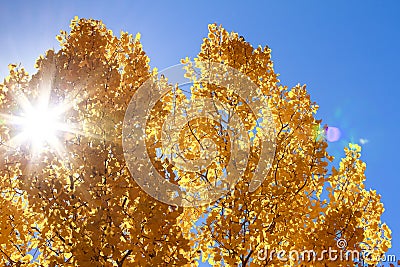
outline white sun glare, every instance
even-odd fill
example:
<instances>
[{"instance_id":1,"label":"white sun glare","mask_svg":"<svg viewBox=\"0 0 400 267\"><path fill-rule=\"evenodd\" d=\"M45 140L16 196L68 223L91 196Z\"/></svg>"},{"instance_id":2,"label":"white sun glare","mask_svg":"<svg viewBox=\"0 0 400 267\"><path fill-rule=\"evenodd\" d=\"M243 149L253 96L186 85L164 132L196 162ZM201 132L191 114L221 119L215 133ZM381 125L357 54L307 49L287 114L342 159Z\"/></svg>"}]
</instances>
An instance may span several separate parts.
<instances>
[{"instance_id":1,"label":"white sun glare","mask_svg":"<svg viewBox=\"0 0 400 267\"><path fill-rule=\"evenodd\" d=\"M65 103L54 105L50 104L49 90L44 90L42 95L37 99L38 101L33 104L23 95L19 95L17 98L20 108L20 115L3 115L5 123L7 124L16 126L16 133L9 142L10 147L16 148L23 144L29 144L30 152L35 156L40 155L43 151L50 150L59 154L63 152L63 134L75 132L72 125L68 124L63 121L64 113L72 106Z\"/></svg>"},{"instance_id":2,"label":"white sun glare","mask_svg":"<svg viewBox=\"0 0 400 267\"><path fill-rule=\"evenodd\" d=\"M28 113L21 116L21 134L23 139L28 140L31 144L34 151L38 152L47 146L57 149L59 148L59 141L57 136L62 129L64 128L60 122L59 114L53 110L49 109L45 107L33 107Z\"/></svg>"},{"instance_id":3,"label":"white sun glare","mask_svg":"<svg viewBox=\"0 0 400 267\"><path fill-rule=\"evenodd\" d=\"M83 136L99 138L97 135L89 133L87 130L83 130L83 124L78 118L74 116L75 112L69 113L88 96L78 97L77 91L82 90L76 88L69 91L63 91L55 87L54 80L54 76L55 70L50 69L47 73L42 73L38 84L33 83L32 88L8 91L13 101L9 103L11 108L4 113L0 113L0 124L6 125L7 131L10 135L9 138L4 144L0 137L0 148L6 149L4 153L18 151L25 153L29 153L31 157L31 161L38 160L45 152L54 153L59 157L64 157L68 146L76 136Z\"/></svg>"}]
</instances>

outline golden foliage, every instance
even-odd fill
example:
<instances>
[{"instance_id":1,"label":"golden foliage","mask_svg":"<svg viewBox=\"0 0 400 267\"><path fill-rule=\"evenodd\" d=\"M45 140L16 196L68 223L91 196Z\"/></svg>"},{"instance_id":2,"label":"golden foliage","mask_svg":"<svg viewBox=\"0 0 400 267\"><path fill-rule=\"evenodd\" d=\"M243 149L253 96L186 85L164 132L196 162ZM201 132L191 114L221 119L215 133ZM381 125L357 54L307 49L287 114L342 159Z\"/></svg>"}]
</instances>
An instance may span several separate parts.
<instances>
[{"instance_id":1,"label":"golden foliage","mask_svg":"<svg viewBox=\"0 0 400 267\"><path fill-rule=\"evenodd\" d=\"M196 266L198 260L206 260L214 266L251 266L284 265L337 266L337 262L326 259L317 262L293 261L282 262L275 258L262 261L256 256L261 249L270 248L276 250L312 250L320 252L328 247L336 248L337 239L347 240L347 249L369 250L371 257L366 263L377 264L379 258L390 246L390 229L379 220L384 208L376 191L364 189L365 165L360 159L360 147L353 145L345 149L346 157L342 159L339 169L328 170L328 163L334 159L326 153L327 143L315 137L315 127L321 123L313 117L319 107L311 101L305 86L298 85L290 89L281 85L273 69L269 47L254 48L236 33L229 33L220 26L210 24L208 37L204 39L197 60L224 63L242 72L259 86L268 99L277 129L277 147L271 170L262 185L254 192L249 192L249 184L259 151L253 150L245 174L233 190L208 207L184 208L171 207L154 199L141 190L132 178L125 164L122 147L122 124L126 109L136 89L155 72L150 70L148 58L142 48L139 34L134 37L124 32L118 38L99 21L73 18L69 34L63 30L57 38L62 46L58 52L50 50L36 61L37 73L31 77L20 66L10 65L10 74L0 86L0 114L10 114L18 109L17 97L20 93L33 100L37 98L45 80L51 83L51 102L68 102L72 106L64 115L72 125L78 125L78 130L63 136L65 150L62 154L49 151L42 152L39 159L31 156L28 144L11 150L6 145L19 131L14 125L0 124L0 149L3 156L0 160L0 265L61 266ZM152 142L169 109L168 104L174 97L183 102L183 95L178 89L175 96L166 95L163 100L166 105L157 107L149 120L148 141ZM219 143L229 144L229 139L213 129L213 123L198 119L192 126L200 133ZM173 171L172 167L157 160L154 150L153 163L170 179L180 178L176 182L184 184L192 180L192 175ZM188 136L180 141L180 146L188 147L186 157L196 159L199 148L194 137ZM221 172L221 166L211 165L210 179L216 180ZM213 86L206 86L194 92L193 97L213 92ZM229 160L228 149L219 149L223 162ZM225 101L231 101L222 94L217 96ZM327 196L322 193L325 187Z\"/></svg>"}]
</instances>

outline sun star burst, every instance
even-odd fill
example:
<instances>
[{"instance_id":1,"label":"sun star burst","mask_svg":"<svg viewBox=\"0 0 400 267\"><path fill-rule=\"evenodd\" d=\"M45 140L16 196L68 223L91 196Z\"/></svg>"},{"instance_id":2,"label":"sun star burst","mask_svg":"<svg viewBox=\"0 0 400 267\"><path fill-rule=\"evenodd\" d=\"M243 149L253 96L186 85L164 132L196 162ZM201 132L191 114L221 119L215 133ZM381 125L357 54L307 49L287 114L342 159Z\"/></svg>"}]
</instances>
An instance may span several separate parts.
<instances>
[{"instance_id":1,"label":"sun star burst","mask_svg":"<svg viewBox=\"0 0 400 267\"><path fill-rule=\"evenodd\" d=\"M5 124L15 126L15 133L8 142L8 146L15 149L24 144L29 144L30 152L33 156L37 156L46 151L53 151L60 155L63 151L62 139L65 133L72 133L76 132L72 124L65 123L63 114L71 108L71 105L67 103L59 103L56 105L52 105L49 100L50 99L48 90L43 90L35 103L29 101L25 95L21 94L16 98L20 108L19 115L1 114L2 119Z\"/></svg>"}]
</instances>

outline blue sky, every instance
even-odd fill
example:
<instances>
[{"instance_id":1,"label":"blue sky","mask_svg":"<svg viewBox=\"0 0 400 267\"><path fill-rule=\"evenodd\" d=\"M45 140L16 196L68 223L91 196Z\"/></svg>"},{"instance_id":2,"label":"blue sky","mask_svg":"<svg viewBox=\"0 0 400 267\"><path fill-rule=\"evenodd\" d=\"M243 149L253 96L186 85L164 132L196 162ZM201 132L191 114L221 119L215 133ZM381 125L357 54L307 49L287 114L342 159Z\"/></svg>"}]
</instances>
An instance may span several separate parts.
<instances>
[{"instance_id":1,"label":"blue sky","mask_svg":"<svg viewBox=\"0 0 400 267\"><path fill-rule=\"evenodd\" d=\"M400 94L398 78L400 71L400 32L399 1L311 1L296 1L188 1L116 1L112 4L100 1L2 1L0 8L0 77L6 77L8 63L21 62L31 73L36 58L50 48L59 48L55 37L61 28L67 30L70 20L75 16L100 19L118 35L119 29L132 33L141 32L143 47L151 59L151 66L161 69L178 63L180 59L188 56L193 58L197 53L203 38L207 33L207 24L216 22L231 31L236 31L254 46L267 45L272 48L272 56L282 83L289 86L306 83L312 99L321 106L317 116L329 125L337 127L342 131L342 139L329 145L329 151L338 158L343 155L342 148L350 141L360 143L360 138L369 140L363 145L362 158L367 164L367 188L376 189L381 195L386 210L382 219L393 229L393 247L388 254L396 254L400 260L400 218L398 206L400 202L400 179L398 170L399 140L398 98Z\"/></svg>"}]
</instances>

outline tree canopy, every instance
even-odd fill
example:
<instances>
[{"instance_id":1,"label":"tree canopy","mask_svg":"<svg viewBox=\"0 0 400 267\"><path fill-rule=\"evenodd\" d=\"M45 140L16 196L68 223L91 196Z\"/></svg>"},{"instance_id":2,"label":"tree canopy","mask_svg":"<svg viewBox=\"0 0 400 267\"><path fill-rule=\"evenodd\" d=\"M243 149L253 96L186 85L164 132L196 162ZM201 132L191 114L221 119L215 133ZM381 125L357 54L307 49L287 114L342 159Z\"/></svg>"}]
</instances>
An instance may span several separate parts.
<instances>
[{"instance_id":1,"label":"tree canopy","mask_svg":"<svg viewBox=\"0 0 400 267\"><path fill-rule=\"evenodd\" d=\"M332 247L341 255L354 250L369 256L361 259L341 257L340 265L377 265L381 256L390 248L391 230L380 219L384 209L377 192L364 187L366 164L360 160L361 148L354 143L345 148L345 157L341 159L339 167L330 167L333 157L328 154L321 121L315 118L319 106L311 100L305 85L297 85L292 88L282 85L274 70L270 47L254 47L242 37L212 23L195 61L221 63L237 70L259 87L266 98L276 133L274 153L269 170L254 192L250 187L254 171L260 160L260 148L251 147L246 168L233 187L215 201L205 206L182 207L162 203L142 190L128 168L123 148L123 121L130 101L140 86L157 75L157 69L150 69L149 60L140 42L140 35L133 36L123 31L118 38L99 20L73 18L69 32L63 31L57 37L61 47L58 51L50 50L36 60L37 73L31 76L19 65L9 64L10 74L0 86L0 191L0 263L9 266L195 266L202 260L214 266L338 266L338 258L334 262L325 251ZM229 148L230 140L216 121L198 118L182 130L179 146L187 147L185 157L196 159L201 150L198 138L208 138L216 144L219 155L205 172L186 172L177 169L156 151L163 148L160 139L163 124L175 104L187 101L184 90L170 85L171 89L155 107L146 122L146 140L147 152L158 173L174 184L186 186L214 183L224 174L223 168L231 157ZM44 100L62 123L57 129L57 138L36 143L21 134L21 110L30 113L29 104L36 105ZM233 92L210 85L197 86L193 77L193 84L190 88L190 98L214 97L225 103L248 125L256 126L256 118L249 116L245 105L238 105L239 99ZM315 260L298 257L261 257L265 251L313 251L322 259Z\"/></svg>"}]
</instances>

